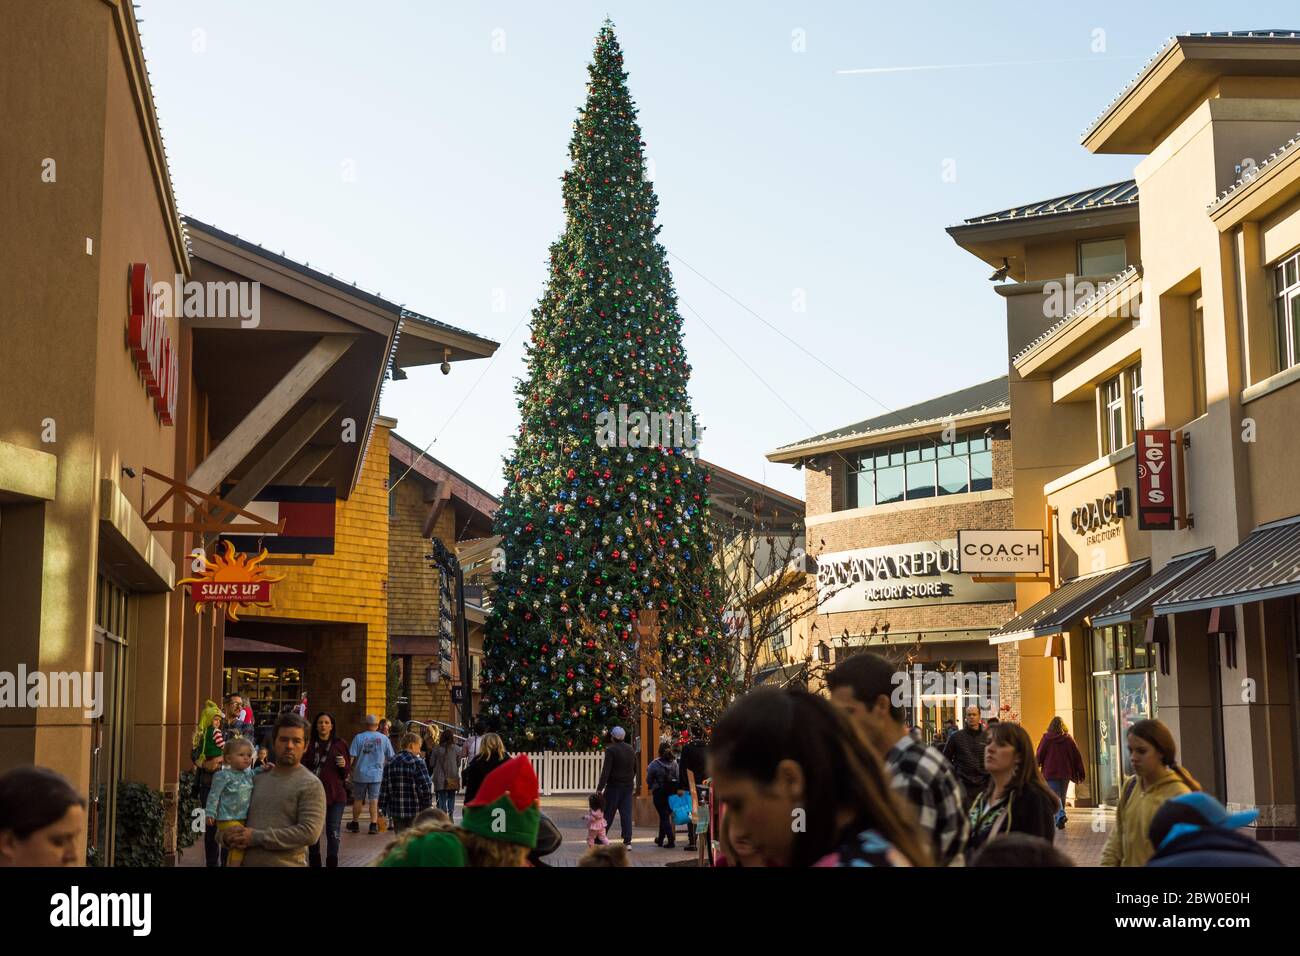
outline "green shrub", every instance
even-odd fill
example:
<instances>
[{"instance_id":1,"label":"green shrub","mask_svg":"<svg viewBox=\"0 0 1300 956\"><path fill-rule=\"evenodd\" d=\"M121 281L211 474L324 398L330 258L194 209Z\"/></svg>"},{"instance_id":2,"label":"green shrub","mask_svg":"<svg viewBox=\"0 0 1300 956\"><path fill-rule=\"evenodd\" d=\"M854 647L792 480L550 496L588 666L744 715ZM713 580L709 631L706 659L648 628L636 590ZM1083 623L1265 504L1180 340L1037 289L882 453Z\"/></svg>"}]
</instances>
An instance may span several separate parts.
<instances>
[{"instance_id":1,"label":"green shrub","mask_svg":"<svg viewBox=\"0 0 1300 956\"><path fill-rule=\"evenodd\" d=\"M143 784L132 782L121 782L118 786L115 837L115 867L162 867L164 863L163 832L164 807L162 794Z\"/></svg>"}]
</instances>

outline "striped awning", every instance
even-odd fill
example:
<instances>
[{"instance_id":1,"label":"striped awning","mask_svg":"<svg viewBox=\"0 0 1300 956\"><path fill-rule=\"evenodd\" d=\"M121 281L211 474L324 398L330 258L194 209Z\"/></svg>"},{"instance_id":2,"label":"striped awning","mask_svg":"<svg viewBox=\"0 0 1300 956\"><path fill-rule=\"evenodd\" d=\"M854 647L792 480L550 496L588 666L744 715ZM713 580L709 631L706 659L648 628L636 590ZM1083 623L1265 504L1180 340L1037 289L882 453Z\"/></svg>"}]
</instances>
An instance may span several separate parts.
<instances>
[{"instance_id":1,"label":"striped awning","mask_svg":"<svg viewBox=\"0 0 1300 956\"><path fill-rule=\"evenodd\" d=\"M1155 614L1168 614L1249 603L1300 594L1300 516L1293 517L1259 526L1244 542L1185 581L1152 607Z\"/></svg>"},{"instance_id":2,"label":"striped awning","mask_svg":"<svg viewBox=\"0 0 1300 956\"><path fill-rule=\"evenodd\" d=\"M989 644L1011 643L1031 638L1065 633L1070 627L1146 575L1149 570L1149 560L1143 559L1119 568L1069 579L1053 592L1006 623L989 637Z\"/></svg>"},{"instance_id":3,"label":"striped awning","mask_svg":"<svg viewBox=\"0 0 1300 956\"><path fill-rule=\"evenodd\" d=\"M1198 571L1213 561L1214 548L1207 548L1174 557L1156 574L1120 595L1091 616L1092 627L1100 627L1133 622L1149 615L1154 604Z\"/></svg>"}]
</instances>

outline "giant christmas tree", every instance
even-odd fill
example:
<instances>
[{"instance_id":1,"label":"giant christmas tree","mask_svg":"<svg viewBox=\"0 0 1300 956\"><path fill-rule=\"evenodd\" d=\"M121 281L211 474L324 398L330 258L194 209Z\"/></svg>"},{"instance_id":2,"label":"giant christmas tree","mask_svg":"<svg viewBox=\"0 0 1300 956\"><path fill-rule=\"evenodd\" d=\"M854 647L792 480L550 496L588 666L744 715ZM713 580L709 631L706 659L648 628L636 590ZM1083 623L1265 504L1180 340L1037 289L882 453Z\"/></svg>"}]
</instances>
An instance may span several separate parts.
<instances>
[{"instance_id":1,"label":"giant christmas tree","mask_svg":"<svg viewBox=\"0 0 1300 956\"><path fill-rule=\"evenodd\" d=\"M690 435L651 433L646 421L658 415L693 429L682 328L665 251L655 238L657 198L644 172L643 144L612 24L607 21L598 35L586 93L570 142L571 167L562 178L567 226L550 249L550 278L532 317L526 376L517 384L521 425L505 469L506 489L495 520L505 557L485 638L484 713L496 719L510 749L585 749L599 744L612 724L633 721L645 697L658 693L669 725L712 721L731 684L727 666L720 660L720 595L709 526L709 476L693 457ZM659 673L638 673L637 619L648 608L659 612Z\"/></svg>"}]
</instances>

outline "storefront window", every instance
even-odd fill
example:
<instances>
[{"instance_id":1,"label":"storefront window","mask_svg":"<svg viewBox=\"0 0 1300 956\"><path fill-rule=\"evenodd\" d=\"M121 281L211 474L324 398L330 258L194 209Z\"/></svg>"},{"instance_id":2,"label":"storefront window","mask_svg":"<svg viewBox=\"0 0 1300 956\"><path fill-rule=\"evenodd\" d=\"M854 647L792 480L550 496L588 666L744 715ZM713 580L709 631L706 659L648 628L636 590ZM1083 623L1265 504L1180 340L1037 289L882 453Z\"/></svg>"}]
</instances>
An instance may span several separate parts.
<instances>
[{"instance_id":1,"label":"storefront window","mask_svg":"<svg viewBox=\"0 0 1300 956\"><path fill-rule=\"evenodd\" d=\"M1136 721L1156 716L1155 678L1150 651L1134 628L1127 624L1091 630L1089 642L1092 674L1093 743L1096 766L1096 797L1100 805L1113 806L1117 803L1122 778L1128 773L1126 730Z\"/></svg>"},{"instance_id":2,"label":"storefront window","mask_svg":"<svg viewBox=\"0 0 1300 956\"><path fill-rule=\"evenodd\" d=\"M286 665L278 666L237 666L224 668L224 694L239 693L254 713L255 733L259 741L269 734L270 729L278 715L297 706L301 698L303 684L301 672L296 666Z\"/></svg>"},{"instance_id":3,"label":"storefront window","mask_svg":"<svg viewBox=\"0 0 1300 956\"><path fill-rule=\"evenodd\" d=\"M128 649L127 640L131 603L130 594L102 574L97 579L94 637L94 673L102 674L102 706L100 715L91 721L91 787L89 812L88 855L96 865L112 866L115 854L114 836L117 805L117 786L124 776L128 676L127 671Z\"/></svg>"}]
</instances>

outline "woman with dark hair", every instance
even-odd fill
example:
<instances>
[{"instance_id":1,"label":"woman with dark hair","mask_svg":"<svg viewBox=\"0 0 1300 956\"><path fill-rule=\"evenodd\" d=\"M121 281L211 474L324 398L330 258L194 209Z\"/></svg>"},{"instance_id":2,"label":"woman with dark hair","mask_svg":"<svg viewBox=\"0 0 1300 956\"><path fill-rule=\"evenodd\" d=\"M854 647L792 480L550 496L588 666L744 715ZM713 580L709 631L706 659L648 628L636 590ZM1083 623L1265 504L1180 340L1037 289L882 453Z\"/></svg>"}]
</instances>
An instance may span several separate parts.
<instances>
[{"instance_id":1,"label":"woman with dark hair","mask_svg":"<svg viewBox=\"0 0 1300 956\"><path fill-rule=\"evenodd\" d=\"M1018 832L1040 837L1051 844L1054 837L1053 819L1059 806L1056 796L1048 787L1039 770L1032 741L1028 734L1019 724L1000 722L991 727L984 753L984 767L989 776L988 786L975 798L970 811L971 833L967 848L970 858L986 844L1008 833Z\"/></svg>"},{"instance_id":2,"label":"woman with dark hair","mask_svg":"<svg viewBox=\"0 0 1300 956\"><path fill-rule=\"evenodd\" d=\"M668 801L670 796L682 792L683 786L680 780L679 766L671 744L663 741L659 747L657 758L647 767L646 784L651 793L652 800L659 817L659 831L655 841L656 845L670 849L675 847L676 843L675 827Z\"/></svg>"},{"instance_id":3,"label":"woman with dark hair","mask_svg":"<svg viewBox=\"0 0 1300 956\"><path fill-rule=\"evenodd\" d=\"M57 772L41 767L27 766L16 768L0 776L0 867L58 867L81 866L85 863L82 841L86 832L86 800Z\"/></svg>"},{"instance_id":4,"label":"woman with dark hair","mask_svg":"<svg viewBox=\"0 0 1300 956\"><path fill-rule=\"evenodd\" d=\"M351 766L348 744L335 734L336 723L331 713L321 711L313 719L310 739L303 756L302 764L319 778L325 790L326 810L324 833L326 840L326 867L338 867L342 818L348 802L346 782ZM321 867L319 840L308 847L310 867Z\"/></svg>"},{"instance_id":5,"label":"woman with dark hair","mask_svg":"<svg viewBox=\"0 0 1300 956\"><path fill-rule=\"evenodd\" d=\"M803 691L762 689L750 692L731 705L715 727L711 738L709 764L716 798L724 803L730 842L748 847L770 867L930 865L916 824L891 788L879 758L838 709L823 698Z\"/></svg>"},{"instance_id":6,"label":"woman with dark hair","mask_svg":"<svg viewBox=\"0 0 1300 956\"><path fill-rule=\"evenodd\" d=\"M1104 846L1101 861L1102 866L1144 866L1156 852L1149 838L1149 828L1156 813L1165 802L1174 797L1201 789L1199 783L1183 768L1178 765L1176 744L1168 727L1158 720L1144 719L1134 723L1127 731L1127 744L1134 773L1124 784L1117 807L1115 823Z\"/></svg>"},{"instance_id":7,"label":"woman with dark hair","mask_svg":"<svg viewBox=\"0 0 1300 956\"><path fill-rule=\"evenodd\" d=\"M1048 786L1058 798L1060 806L1055 821L1057 829L1064 829L1066 822L1065 802L1070 782L1079 783L1085 779L1084 765L1080 752L1064 721L1060 716L1056 716L1051 721L1037 748L1036 759Z\"/></svg>"}]
</instances>

